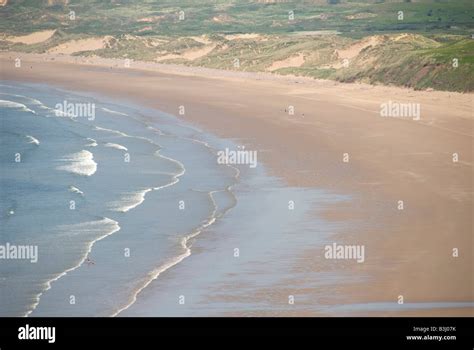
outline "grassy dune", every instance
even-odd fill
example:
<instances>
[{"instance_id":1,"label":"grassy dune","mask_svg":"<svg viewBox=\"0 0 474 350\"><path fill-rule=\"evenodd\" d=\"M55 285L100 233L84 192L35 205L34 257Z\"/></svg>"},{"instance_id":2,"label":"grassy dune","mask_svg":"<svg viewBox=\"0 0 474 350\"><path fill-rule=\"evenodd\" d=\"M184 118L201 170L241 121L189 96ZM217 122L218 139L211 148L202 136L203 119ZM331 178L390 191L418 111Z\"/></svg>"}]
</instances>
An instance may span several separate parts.
<instances>
[{"instance_id":1,"label":"grassy dune","mask_svg":"<svg viewBox=\"0 0 474 350\"><path fill-rule=\"evenodd\" d=\"M59 45L82 39L109 36L105 47L92 50L83 47L76 55L96 55L104 57L122 58L247 71L271 71L278 74L291 74L349 82L358 81L399 85L423 89L430 88L455 91L474 91L474 73L473 6L471 1L419 1L415 2L379 1L292 1L269 3L242 0L200 1L91 1L50 1L51 6L47 6L47 1L11 1L0 9L0 32L4 33L4 40L0 41L0 49L13 51L46 52ZM46 29L57 29L56 33L45 42L29 45L8 41L6 36L26 34ZM70 11L74 11L75 20L69 19ZM403 11L403 20L399 19L399 11Z\"/></svg>"}]
</instances>

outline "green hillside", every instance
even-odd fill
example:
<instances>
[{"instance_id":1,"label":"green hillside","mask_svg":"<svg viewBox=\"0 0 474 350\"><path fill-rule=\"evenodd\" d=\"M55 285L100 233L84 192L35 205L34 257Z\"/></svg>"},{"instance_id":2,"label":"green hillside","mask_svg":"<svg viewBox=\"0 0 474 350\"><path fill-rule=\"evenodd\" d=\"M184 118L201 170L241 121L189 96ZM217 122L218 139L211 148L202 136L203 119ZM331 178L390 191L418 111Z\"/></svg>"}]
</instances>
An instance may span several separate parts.
<instances>
[{"instance_id":1,"label":"green hillside","mask_svg":"<svg viewBox=\"0 0 474 350\"><path fill-rule=\"evenodd\" d=\"M261 1L227 0L173 1L169 0L155 1L29 0L10 1L0 8L0 30L3 34L0 49L9 51L46 52L61 44L86 38L108 37L103 48L86 49L73 54L142 60L248 71L270 71L280 74L292 74L350 82L359 81L407 86L422 89L429 88L457 91L474 91L474 38L474 9L472 1L320 1ZM55 35L43 42L30 45L12 42L8 37L23 35L48 29L56 29Z\"/></svg>"}]
</instances>

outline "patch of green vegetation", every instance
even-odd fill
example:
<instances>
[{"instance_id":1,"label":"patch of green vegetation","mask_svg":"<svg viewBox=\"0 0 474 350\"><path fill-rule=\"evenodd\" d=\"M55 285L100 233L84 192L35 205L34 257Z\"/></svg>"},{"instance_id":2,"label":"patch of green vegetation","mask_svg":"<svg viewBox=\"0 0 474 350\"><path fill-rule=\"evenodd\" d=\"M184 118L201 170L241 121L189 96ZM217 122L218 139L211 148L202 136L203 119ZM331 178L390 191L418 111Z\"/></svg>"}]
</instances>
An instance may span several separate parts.
<instances>
[{"instance_id":1,"label":"patch of green vegetation","mask_svg":"<svg viewBox=\"0 0 474 350\"><path fill-rule=\"evenodd\" d=\"M326 1L322 0L277 2L269 3L246 0L160 0L72 0L66 5L46 6L43 0L10 0L7 6L0 8L0 32L10 35L20 35L46 29L57 29L56 35L44 42L32 45L14 44L4 40L0 42L0 50L31 52L45 52L53 47L70 40L109 35L113 36L107 47L99 50L74 53L77 55L96 55L109 58L128 58L136 60L155 61L159 56L161 62L243 71L266 71L275 63L298 57L304 57L304 63L298 67L285 67L275 70L276 74L292 74L317 78L332 79L345 82L362 81L413 87L419 89L432 88L457 91L473 91L474 71L474 40L469 37L474 31L474 6L471 0L371 1ZM365 47L350 58L348 67L341 67L342 58L338 52L346 50L362 39L374 35L379 35L380 44ZM211 51L193 60L185 58L187 52L210 46ZM258 33L258 37L245 37L231 41L227 34ZM211 44L195 39L204 34ZM75 20L69 17L74 10ZM452 66L455 58L459 65Z\"/></svg>"},{"instance_id":2,"label":"patch of green vegetation","mask_svg":"<svg viewBox=\"0 0 474 350\"><path fill-rule=\"evenodd\" d=\"M468 38L457 41L452 41L445 43L441 46L434 48L426 50L419 52L424 56L432 57L439 63L452 63L453 59L457 59L460 64L474 64L474 40Z\"/></svg>"},{"instance_id":3,"label":"patch of green vegetation","mask_svg":"<svg viewBox=\"0 0 474 350\"><path fill-rule=\"evenodd\" d=\"M135 40L126 36L120 36L120 37L111 39L106 48L93 51L75 53L75 55L85 55L83 56L95 55L107 58L127 58L137 60L152 61L156 55L151 48L151 44L144 40Z\"/></svg>"},{"instance_id":4,"label":"patch of green vegetation","mask_svg":"<svg viewBox=\"0 0 474 350\"><path fill-rule=\"evenodd\" d=\"M214 33L243 33L254 32L264 34L278 34L302 31L336 30L350 36L372 33L409 31L414 32L441 32L466 33L473 28L473 5L471 0L404 2L343 1L331 5L331 1L293 1L269 3L246 0L201 0L197 1L185 0L162 0L158 2L149 0L112 1L108 0L73 0L67 5L46 6L43 0L10 0L8 5L0 8L0 31L8 33L27 33L43 29L59 28L68 33L83 33L91 35L113 35L130 34L180 36ZM75 12L75 20L69 18L70 10ZM403 11L403 20L399 20L399 11ZM180 10L184 16L180 20ZM144 18L152 19L148 23Z\"/></svg>"},{"instance_id":5,"label":"patch of green vegetation","mask_svg":"<svg viewBox=\"0 0 474 350\"><path fill-rule=\"evenodd\" d=\"M348 82L363 80L373 83L379 83L410 87L417 89L433 88L438 89L464 92L473 91L474 81L473 43L470 39L458 38L452 42L435 44L428 40L397 42L390 41L375 48L370 48L359 57L349 68L339 70L332 78L341 81ZM370 57L374 59L368 64L364 64L364 59ZM455 57L458 61L458 67L453 67L453 61Z\"/></svg>"},{"instance_id":6,"label":"patch of green vegetation","mask_svg":"<svg viewBox=\"0 0 474 350\"><path fill-rule=\"evenodd\" d=\"M335 74L336 70L331 68L323 69L314 68L296 67L297 68L293 67L289 68L282 68L274 72L279 74L286 75L293 75L298 76L311 77L317 79L329 79L333 78L334 74Z\"/></svg>"}]
</instances>

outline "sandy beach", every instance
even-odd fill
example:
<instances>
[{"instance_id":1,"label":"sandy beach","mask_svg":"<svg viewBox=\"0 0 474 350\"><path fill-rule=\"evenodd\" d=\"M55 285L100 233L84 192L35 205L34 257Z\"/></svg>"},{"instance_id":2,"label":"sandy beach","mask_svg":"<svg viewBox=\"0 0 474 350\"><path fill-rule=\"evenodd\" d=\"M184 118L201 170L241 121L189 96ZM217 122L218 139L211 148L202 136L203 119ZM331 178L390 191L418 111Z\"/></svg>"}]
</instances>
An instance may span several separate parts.
<instances>
[{"instance_id":1,"label":"sandy beach","mask_svg":"<svg viewBox=\"0 0 474 350\"><path fill-rule=\"evenodd\" d=\"M350 201L331 205L323 210L314 210L314 214L334 222L350 221L355 224L334 233L334 241L343 244L361 244L365 246L365 262L326 260L322 249L307 246L291 263L295 271L341 271L349 276L364 276L362 280L328 285L306 292L312 300L327 305L350 305L336 311L338 315L351 315L351 304L396 303L400 295L406 303L433 303L432 307L421 310L376 308L372 311L355 311L355 315L382 316L473 316L474 308L436 307L437 303L473 302L473 163L473 95L438 91L417 91L393 87L338 83L289 76L285 77L261 73L242 73L132 61L129 68L120 60L48 54L17 54L9 52L0 54L1 79L43 83L76 91L94 92L120 100L126 100L176 115L184 106L185 113L180 117L220 137L235 140L249 149L259 151L259 159L272 174L291 187L316 188L351 197ZM381 106L393 102L420 105L419 118L381 116ZM287 298L284 285L268 299ZM21 57L21 68L15 68L15 57ZM295 316L292 310L281 312L283 316ZM315 316L298 312L297 316ZM458 257L452 254L457 247Z\"/></svg>"}]
</instances>

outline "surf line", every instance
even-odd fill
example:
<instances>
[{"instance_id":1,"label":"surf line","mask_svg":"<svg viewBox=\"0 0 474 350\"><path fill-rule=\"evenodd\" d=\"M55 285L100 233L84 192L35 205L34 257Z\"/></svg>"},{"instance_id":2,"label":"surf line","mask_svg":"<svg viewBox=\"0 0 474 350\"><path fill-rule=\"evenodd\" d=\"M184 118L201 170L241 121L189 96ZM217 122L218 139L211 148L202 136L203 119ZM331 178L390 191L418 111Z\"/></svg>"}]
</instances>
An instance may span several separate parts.
<instances>
[{"instance_id":1,"label":"surf line","mask_svg":"<svg viewBox=\"0 0 474 350\"><path fill-rule=\"evenodd\" d=\"M152 272L152 277L141 287L135 291L130 301L126 305L115 312L111 316L112 318L116 316L123 311L127 309L136 302L138 294L144 289L163 272L180 262L190 255L190 249L187 245L188 240L198 235L201 231L195 231L190 235L182 238L180 244L186 250L183 254L174 258L169 262L163 265L157 269ZM178 173L173 176L173 181L167 184L158 187L154 187L153 190L158 190L172 186L179 182L179 178L185 173L185 169L184 165L180 162L172 158L167 157L161 154L159 149L157 152L156 150L155 155L164 159L171 161L180 166L182 170ZM212 224L215 220L214 216L217 210L214 200L213 199L214 207L213 213L211 216L213 219L213 221L209 220L207 226Z\"/></svg>"},{"instance_id":2,"label":"surf line","mask_svg":"<svg viewBox=\"0 0 474 350\"><path fill-rule=\"evenodd\" d=\"M164 272L176 265L191 255L191 249L192 245L187 245L191 240L196 237L205 229L213 224L216 220L217 206L212 194L220 191L210 191L209 194L214 207L212 214L209 217L207 221L189 234L181 238L180 245L184 251L182 254L175 257L170 260L151 272L151 277L140 287L134 292L132 296L130 301L124 306L113 313L110 317L116 317L122 312L126 310L134 304L137 300L138 295L146 288Z\"/></svg>"},{"instance_id":3,"label":"surf line","mask_svg":"<svg viewBox=\"0 0 474 350\"><path fill-rule=\"evenodd\" d=\"M67 269L55 277L45 282L46 288L36 295L35 301L31 307L24 315L24 317L28 317L38 306L41 298L43 294L47 291L52 288L52 284L70 272L75 270L82 266L86 261L92 250L94 245L99 241L117 232L121 229L118 222L107 217L103 217L102 220L96 221L99 223L109 224L112 226L110 231L106 232L102 235L88 243L87 248L80 261L76 265L72 267Z\"/></svg>"},{"instance_id":4,"label":"surf line","mask_svg":"<svg viewBox=\"0 0 474 350\"><path fill-rule=\"evenodd\" d=\"M124 213L137 207L142 204L145 200L147 193L154 191L160 190L174 185L179 182L179 178L186 172L184 165L180 162L174 159L165 156L160 153L160 149L153 153L159 157L167 160L172 162L176 164L181 168L180 172L175 174L171 174L172 178L171 182L165 184L160 186L149 188L135 192L135 196L138 196L138 200L133 203L126 205L119 206L114 208L115 205L112 202L111 210Z\"/></svg>"},{"instance_id":5,"label":"surf line","mask_svg":"<svg viewBox=\"0 0 474 350\"><path fill-rule=\"evenodd\" d=\"M184 252L180 255L173 258L156 269L152 271L151 276L144 284L135 291L127 304L110 315L111 317L115 317L132 306L137 300L139 294L145 289L164 272L176 265L191 255L192 244L188 244L192 239L196 237L204 230L216 222L217 218L221 217L227 213L235 204L217 217L217 211L218 209L217 204L213 196L215 193L222 192L222 190L216 190L208 192L208 193L214 208L212 213L209 217L207 221L189 234L183 237L180 241L180 245ZM228 166L235 170L234 177L237 183L240 174L240 170L230 165ZM228 186L224 189L232 193L231 190L234 184ZM167 187L175 183L170 183L161 187ZM235 196L233 194L234 201L236 201ZM179 178L176 178L176 182L178 182Z\"/></svg>"}]
</instances>

